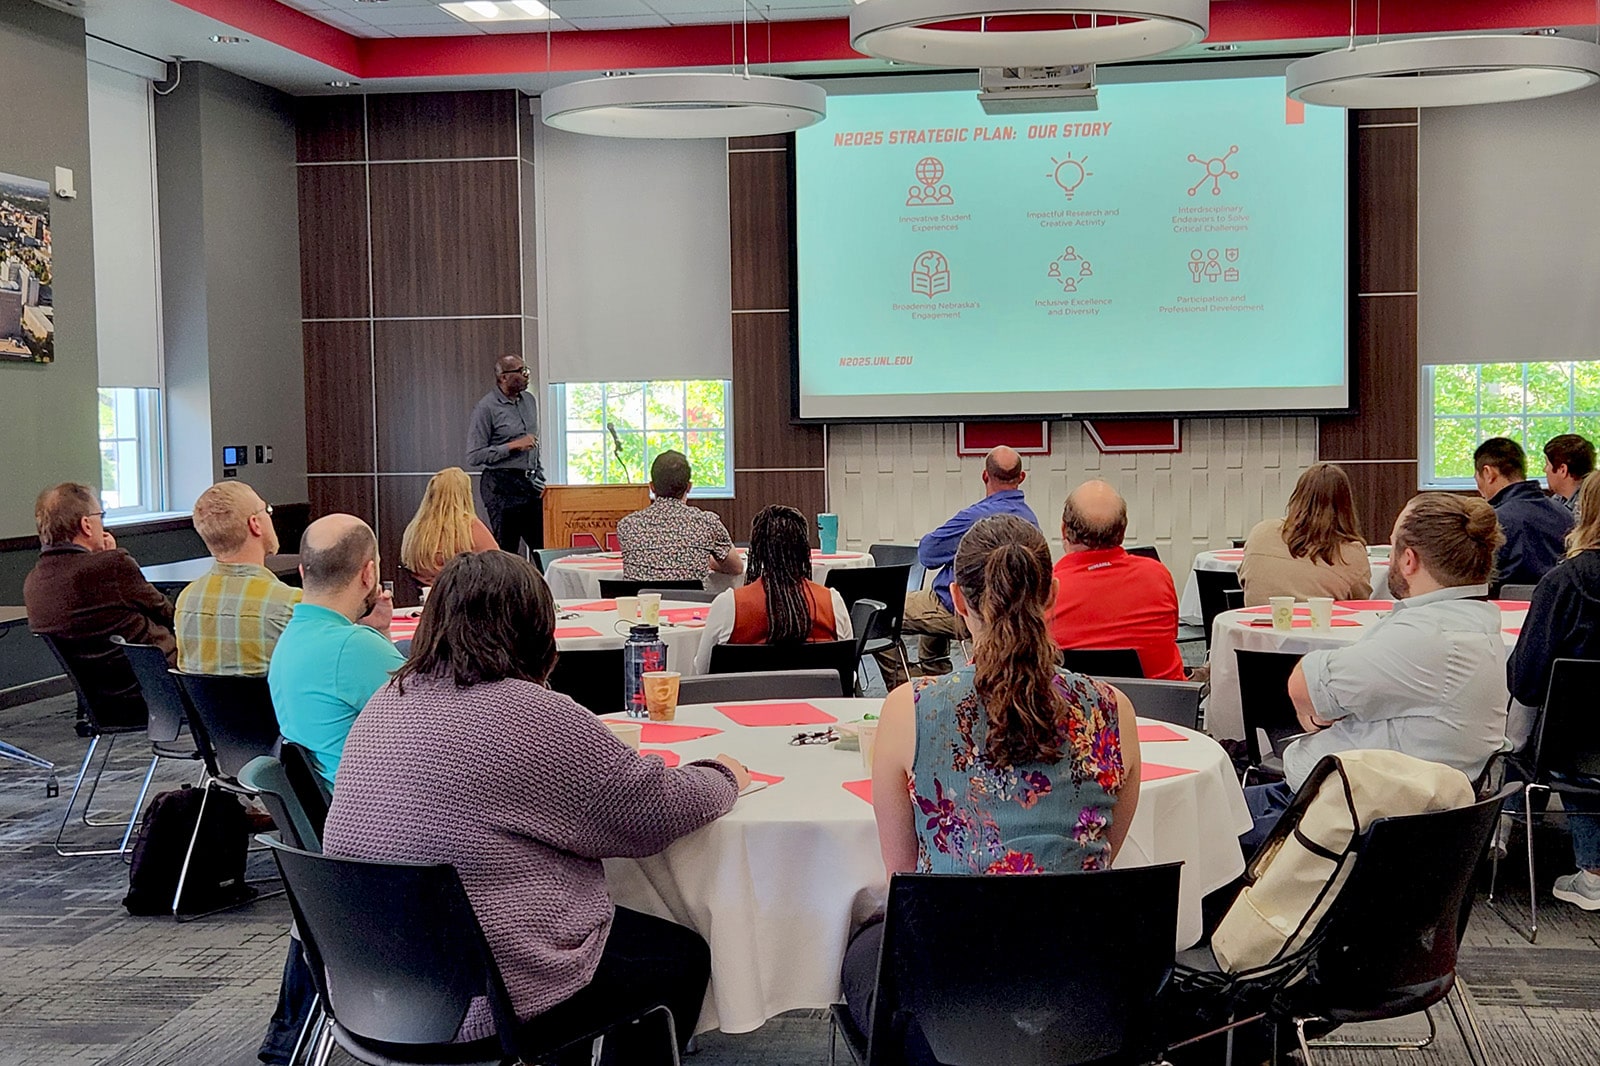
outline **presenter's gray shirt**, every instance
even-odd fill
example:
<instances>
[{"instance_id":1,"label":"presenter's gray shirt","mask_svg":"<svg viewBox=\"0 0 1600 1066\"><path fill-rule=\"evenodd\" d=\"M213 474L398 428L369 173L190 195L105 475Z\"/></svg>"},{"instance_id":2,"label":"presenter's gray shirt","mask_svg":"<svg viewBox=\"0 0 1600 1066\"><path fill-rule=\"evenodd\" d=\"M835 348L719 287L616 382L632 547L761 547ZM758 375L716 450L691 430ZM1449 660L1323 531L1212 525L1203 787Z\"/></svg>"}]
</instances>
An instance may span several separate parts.
<instances>
[{"instance_id":1,"label":"presenter's gray shirt","mask_svg":"<svg viewBox=\"0 0 1600 1066\"><path fill-rule=\"evenodd\" d=\"M539 436L538 405L530 391L525 391L515 400L506 396L496 387L483 397L474 408L469 425L467 445L467 465L497 470L531 470L536 487L541 488L545 484L538 446L526 451L516 452L507 447L509 442L525 435Z\"/></svg>"}]
</instances>

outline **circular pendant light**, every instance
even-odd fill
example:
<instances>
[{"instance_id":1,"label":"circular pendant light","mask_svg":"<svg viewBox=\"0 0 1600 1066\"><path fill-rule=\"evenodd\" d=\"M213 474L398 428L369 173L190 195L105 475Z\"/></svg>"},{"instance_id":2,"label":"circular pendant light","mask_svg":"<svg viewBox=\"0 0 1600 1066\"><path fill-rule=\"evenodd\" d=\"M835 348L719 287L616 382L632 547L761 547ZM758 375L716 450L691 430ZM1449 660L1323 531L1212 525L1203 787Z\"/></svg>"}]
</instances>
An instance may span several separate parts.
<instances>
[{"instance_id":1,"label":"circular pendant light","mask_svg":"<svg viewBox=\"0 0 1600 1066\"><path fill-rule=\"evenodd\" d=\"M546 124L572 133L623 138L676 139L760 136L795 131L822 121L826 115L826 92L816 85L777 77L728 73L666 73L658 74L629 74L579 81L551 88L541 96L541 115Z\"/></svg>"},{"instance_id":2,"label":"circular pendant light","mask_svg":"<svg viewBox=\"0 0 1600 1066\"><path fill-rule=\"evenodd\" d=\"M1286 70L1287 95L1305 103L1352 108L1401 108L1454 106L1517 101L1567 93L1600 82L1600 44L1543 35L1490 35L1389 40L1309 57L1290 63Z\"/></svg>"},{"instance_id":3,"label":"circular pendant light","mask_svg":"<svg viewBox=\"0 0 1600 1066\"><path fill-rule=\"evenodd\" d=\"M1209 0L1111 0L1074 4L1060 0L860 0L850 14L851 46L857 51L877 58L924 65L962 67L1041 66L1083 63L1108 63L1160 54L1203 41L1209 30ZM998 26L961 26L962 22L997 19Z\"/></svg>"}]
</instances>

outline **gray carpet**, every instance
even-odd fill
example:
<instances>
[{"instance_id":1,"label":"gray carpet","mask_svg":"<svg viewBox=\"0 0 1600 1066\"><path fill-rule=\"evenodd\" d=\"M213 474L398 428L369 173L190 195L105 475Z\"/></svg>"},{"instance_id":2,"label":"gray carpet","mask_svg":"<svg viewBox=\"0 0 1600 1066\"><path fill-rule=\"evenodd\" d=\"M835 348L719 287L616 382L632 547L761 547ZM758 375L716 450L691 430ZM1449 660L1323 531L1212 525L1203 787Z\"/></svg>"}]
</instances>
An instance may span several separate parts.
<instances>
[{"instance_id":1,"label":"gray carpet","mask_svg":"<svg viewBox=\"0 0 1600 1066\"><path fill-rule=\"evenodd\" d=\"M250 1064L275 999L286 941L288 910L281 897L186 924L160 918L128 918L119 903L126 889L126 869L116 857L61 859L49 845L86 744L71 735L71 700L62 698L0 712L0 738L61 763L61 796L46 798L44 772L0 759L0 1066ZM1511 1066L1586 1066L1600 1061L1600 913L1587 914L1548 898L1548 882L1571 865L1565 836L1555 826L1538 834L1544 906L1539 944L1530 946L1480 900L1460 969L1469 994L1478 1008L1493 1061ZM822 1011L787 1014L746 1035L705 1034L689 1066L760 1063L766 1066L813 1066L827 1061L828 1027ZM1337 1063L1454 1066L1469 1061L1445 1015L1438 1046L1422 1053L1348 1051L1321 1058ZM106 806L131 804L146 762L138 737L124 740L101 791ZM1511 890L1501 900L1518 914L1526 911L1526 879L1512 862L1503 872ZM193 779L193 766L164 762L151 793ZM1420 1018L1389 1025L1384 1032L1419 1033ZM77 827L73 839L105 839L112 831ZM271 874L268 859L252 859L252 874Z\"/></svg>"}]
</instances>

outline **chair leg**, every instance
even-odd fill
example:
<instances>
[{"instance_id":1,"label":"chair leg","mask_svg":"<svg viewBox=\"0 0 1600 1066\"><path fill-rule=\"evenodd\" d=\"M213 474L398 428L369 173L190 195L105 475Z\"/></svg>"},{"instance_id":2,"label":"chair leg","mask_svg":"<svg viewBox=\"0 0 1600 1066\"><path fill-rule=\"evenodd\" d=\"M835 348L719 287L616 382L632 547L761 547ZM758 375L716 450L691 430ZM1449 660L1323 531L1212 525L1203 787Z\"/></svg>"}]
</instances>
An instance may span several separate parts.
<instances>
[{"instance_id":1,"label":"chair leg","mask_svg":"<svg viewBox=\"0 0 1600 1066\"><path fill-rule=\"evenodd\" d=\"M1302 1066L1313 1066L1314 1062L1311 1052L1309 1043L1305 1033L1305 1025L1308 1019L1296 1017L1294 1021L1298 1046L1302 1057ZM1278 1061L1275 1047L1274 1064Z\"/></svg>"},{"instance_id":2,"label":"chair leg","mask_svg":"<svg viewBox=\"0 0 1600 1066\"><path fill-rule=\"evenodd\" d=\"M72 818L72 811L80 792L89 767L98 748L100 736L93 737L81 765L55 838L54 849L60 857L73 857L121 855L126 847L126 833L122 843L118 847L73 849L63 847L64 832ZM100 776L103 772L111 754L114 735L107 745L89 793L84 802L83 815L84 824L94 827L119 826L124 825L120 817L113 821L95 821L87 819L87 810Z\"/></svg>"},{"instance_id":3,"label":"chair leg","mask_svg":"<svg viewBox=\"0 0 1600 1066\"><path fill-rule=\"evenodd\" d=\"M1525 834L1530 902L1530 924L1524 935L1531 945L1537 940L1538 925L1537 902L1538 898L1533 835L1533 813L1531 795L1531 788L1525 787L1523 792L1525 819Z\"/></svg>"},{"instance_id":4,"label":"chair leg","mask_svg":"<svg viewBox=\"0 0 1600 1066\"><path fill-rule=\"evenodd\" d=\"M153 776L160 761L161 756L157 753L152 758L125 830L119 850L125 862L132 862L129 853L129 843L143 807Z\"/></svg>"},{"instance_id":5,"label":"chair leg","mask_svg":"<svg viewBox=\"0 0 1600 1066\"><path fill-rule=\"evenodd\" d=\"M320 1030L322 1015L320 995L314 993L312 1005L296 1041L289 1060L289 1066L300 1066L302 1051L306 1051L315 1046Z\"/></svg>"},{"instance_id":6,"label":"chair leg","mask_svg":"<svg viewBox=\"0 0 1600 1066\"><path fill-rule=\"evenodd\" d=\"M1464 985L1458 977L1450 994L1445 1001L1450 1010L1453 1021L1467 1049L1471 1066L1491 1066L1475 1011L1465 993ZM1451 999L1452 994L1459 1003L1459 1012L1455 1001Z\"/></svg>"},{"instance_id":7,"label":"chair leg","mask_svg":"<svg viewBox=\"0 0 1600 1066\"><path fill-rule=\"evenodd\" d=\"M212 790L208 781L204 787L200 808L180 872L171 908L175 919L179 914L179 909L194 849L197 843Z\"/></svg>"},{"instance_id":8,"label":"chair leg","mask_svg":"<svg viewBox=\"0 0 1600 1066\"><path fill-rule=\"evenodd\" d=\"M81 820L85 826L99 828L113 826L122 824L120 816L111 820L91 818L91 807L102 776L112 756L117 738L117 734L110 734L99 767L91 782L89 791L80 813Z\"/></svg>"},{"instance_id":9,"label":"chair leg","mask_svg":"<svg viewBox=\"0 0 1600 1066\"><path fill-rule=\"evenodd\" d=\"M1419 1041L1400 1041L1316 1040L1303 1041L1307 1046L1322 1049L1365 1049L1407 1051L1421 1050L1430 1046L1437 1037L1437 1027L1430 1010L1424 1010L1424 1015L1428 1023L1429 1032L1427 1037Z\"/></svg>"},{"instance_id":10,"label":"chair leg","mask_svg":"<svg viewBox=\"0 0 1600 1066\"><path fill-rule=\"evenodd\" d=\"M311 1066L326 1066L335 1043L333 1028L332 1024L324 1024L311 1061Z\"/></svg>"}]
</instances>

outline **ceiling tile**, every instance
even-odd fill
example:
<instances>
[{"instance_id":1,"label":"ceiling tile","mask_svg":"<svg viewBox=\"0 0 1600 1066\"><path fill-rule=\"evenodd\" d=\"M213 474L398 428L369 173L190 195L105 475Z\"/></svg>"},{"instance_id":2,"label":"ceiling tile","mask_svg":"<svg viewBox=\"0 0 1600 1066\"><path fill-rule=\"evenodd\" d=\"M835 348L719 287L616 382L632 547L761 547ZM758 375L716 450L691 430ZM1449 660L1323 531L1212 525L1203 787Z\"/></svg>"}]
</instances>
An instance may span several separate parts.
<instances>
[{"instance_id":1,"label":"ceiling tile","mask_svg":"<svg viewBox=\"0 0 1600 1066\"><path fill-rule=\"evenodd\" d=\"M636 15L601 17L574 17L569 20L575 28L586 31L595 31L644 28L661 28L671 25L666 18L648 12Z\"/></svg>"},{"instance_id":2,"label":"ceiling tile","mask_svg":"<svg viewBox=\"0 0 1600 1066\"><path fill-rule=\"evenodd\" d=\"M548 0L552 9L564 19L585 20L622 16L646 16L654 14L644 0Z\"/></svg>"},{"instance_id":3,"label":"ceiling tile","mask_svg":"<svg viewBox=\"0 0 1600 1066\"><path fill-rule=\"evenodd\" d=\"M482 35L483 31L476 25L452 18L448 24L428 23L415 25L397 24L387 24L383 27L394 37L428 37L471 36Z\"/></svg>"}]
</instances>

